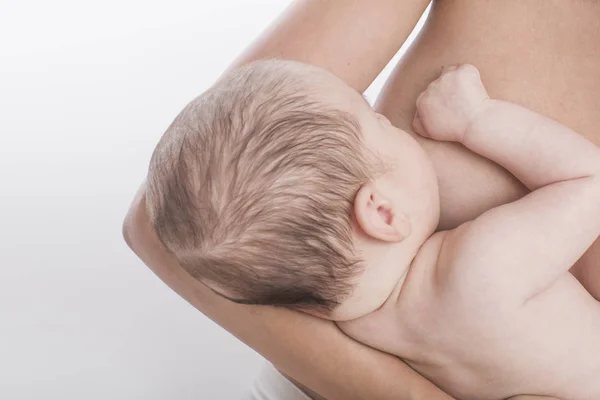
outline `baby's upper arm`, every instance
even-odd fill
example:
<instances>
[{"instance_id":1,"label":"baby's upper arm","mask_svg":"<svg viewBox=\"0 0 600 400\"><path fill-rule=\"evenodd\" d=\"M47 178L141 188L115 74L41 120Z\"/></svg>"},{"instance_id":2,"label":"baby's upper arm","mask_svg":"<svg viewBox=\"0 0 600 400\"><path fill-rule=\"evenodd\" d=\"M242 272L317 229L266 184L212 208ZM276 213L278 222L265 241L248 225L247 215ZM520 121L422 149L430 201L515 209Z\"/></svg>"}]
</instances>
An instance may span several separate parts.
<instances>
[{"instance_id":1,"label":"baby's upper arm","mask_svg":"<svg viewBox=\"0 0 600 400\"><path fill-rule=\"evenodd\" d=\"M461 291L472 293L480 292L485 296L508 300L524 301L547 288L568 270L595 240L600 232L600 193L598 182L593 178L583 178L550 185L537 190L518 201L495 208L485 213L475 220L461 226L449 234L440 253L440 261L449 272L448 278L451 284L458 284ZM596 202L588 200L596 197Z\"/></svg>"}]
</instances>

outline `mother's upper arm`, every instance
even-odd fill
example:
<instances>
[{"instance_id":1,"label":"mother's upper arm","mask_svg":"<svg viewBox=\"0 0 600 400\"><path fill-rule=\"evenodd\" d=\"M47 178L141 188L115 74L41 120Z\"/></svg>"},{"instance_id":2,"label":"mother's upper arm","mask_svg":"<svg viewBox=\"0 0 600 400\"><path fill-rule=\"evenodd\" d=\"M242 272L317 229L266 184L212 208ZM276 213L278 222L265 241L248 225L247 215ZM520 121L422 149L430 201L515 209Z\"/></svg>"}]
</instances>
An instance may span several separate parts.
<instances>
[{"instance_id":1,"label":"mother's upper arm","mask_svg":"<svg viewBox=\"0 0 600 400\"><path fill-rule=\"evenodd\" d=\"M412 31L430 0L297 0L267 28L231 66L232 68L254 60L273 57L294 60L318 66L331 71L357 90L364 91L399 49Z\"/></svg>"},{"instance_id":2,"label":"mother's upper arm","mask_svg":"<svg viewBox=\"0 0 600 400\"><path fill-rule=\"evenodd\" d=\"M235 304L218 296L187 274L165 250L151 228L145 206L145 184L138 191L125 220L123 233L128 244L139 257L159 278L196 308L275 364L281 371L331 400L340 399L419 399L446 400L450 398L395 357L367 347L345 336L333 323L304 314L283 309Z\"/></svg>"}]
</instances>

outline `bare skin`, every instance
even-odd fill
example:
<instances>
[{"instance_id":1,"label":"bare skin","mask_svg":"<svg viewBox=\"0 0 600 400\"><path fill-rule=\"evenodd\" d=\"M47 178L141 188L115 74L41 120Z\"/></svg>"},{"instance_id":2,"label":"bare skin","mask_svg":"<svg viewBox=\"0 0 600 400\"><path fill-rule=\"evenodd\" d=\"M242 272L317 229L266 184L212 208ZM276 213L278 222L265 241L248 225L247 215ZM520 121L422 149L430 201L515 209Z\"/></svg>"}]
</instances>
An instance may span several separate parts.
<instances>
[{"instance_id":1,"label":"bare skin","mask_svg":"<svg viewBox=\"0 0 600 400\"><path fill-rule=\"evenodd\" d=\"M598 145L600 136L595 130L600 124L600 81L597 76L600 65L600 4L592 1L533 0L476 1L464 0L440 0L434 4L431 17L419 39L392 75L377 103L377 109L403 130L410 129L417 95L439 74L442 65L468 63L478 65L491 96L518 103L553 118L579 132ZM270 360L286 374L329 399L446 399L450 398L398 359L355 342L343 334L333 323L286 310L236 305L218 297L188 276L163 250L149 226L145 209L144 188L142 184L124 224L124 236L134 251L160 278L202 312ZM421 0L353 0L335 1L299 0L241 56L232 67L260 58L277 57L297 60L327 68L360 92L364 90L405 40L427 3ZM525 188L503 170L451 144L423 143L439 172L442 195L443 227L451 227L501 203L517 198L525 193ZM600 269L581 267L580 279L599 280ZM600 258L597 245L580 261L583 267Z\"/></svg>"},{"instance_id":2,"label":"bare skin","mask_svg":"<svg viewBox=\"0 0 600 400\"><path fill-rule=\"evenodd\" d=\"M477 153L502 165L520 179L532 192L520 200L494 208L455 229L436 233L419 246L405 278L400 280L386 302L374 312L350 321L338 323L344 331L362 342L398 356L453 395L462 399L500 399L521 393L549 394L562 398L590 400L600 397L600 343L597 339L600 328L600 305L568 271L600 233L600 149L571 130L541 115L514 104L489 98L474 66L447 67L418 99L417 131L435 140L457 142ZM357 218L366 233L376 236L385 224L365 225ZM402 257L396 256L398 270L403 270ZM389 199L391 207L400 204ZM372 267L366 258L366 270ZM370 279L366 272L361 279ZM363 295L361 302L370 301Z\"/></svg>"},{"instance_id":3,"label":"bare skin","mask_svg":"<svg viewBox=\"0 0 600 400\"><path fill-rule=\"evenodd\" d=\"M523 1L510 0L502 2L457 0L437 2L421 35L408 53L401 61L388 81L375 107L377 111L387 116L399 128L410 131L417 97L440 72L442 66L469 63L477 66L491 97L513 102L550 117L578 132L596 145L600 145L600 95L600 80L597 75L600 65L600 3L590 1L572 2L527 0ZM432 141L416 136L433 160L439 180L442 211L440 229L453 228L491 208L522 197L528 190L502 168L457 144ZM596 243L571 271L600 300L599 286L586 283L600 280L600 268L596 268L600 259L600 241Z\"/></svg>"}]
</instances>

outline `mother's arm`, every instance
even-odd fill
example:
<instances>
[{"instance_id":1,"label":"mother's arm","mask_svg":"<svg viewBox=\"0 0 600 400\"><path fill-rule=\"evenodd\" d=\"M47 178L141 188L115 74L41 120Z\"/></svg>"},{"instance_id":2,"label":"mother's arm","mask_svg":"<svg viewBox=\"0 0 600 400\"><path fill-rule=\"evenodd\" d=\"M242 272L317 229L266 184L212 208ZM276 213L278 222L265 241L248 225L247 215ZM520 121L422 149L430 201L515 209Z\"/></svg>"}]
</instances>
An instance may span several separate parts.
<instances>
[{"instance_id":1,"label":"mother's arm","mask_svg":"<svg viewBox=\"0 0 600 400\"><path fill-rule=\"evenodd\" d=\"M232 63L229 70L254 60L269 58L279 58L299 61L321 67L334 73L351 86L361 92L366 89L405 42L428 4L430 0L295 0L290 7L286 10Z\"/></svg>"},{"instance_id":2,"label":"mother's arm","mask_svg":"<svg viewBox=\"0 0 600 400\"><path fill-rule=\"evenodd\" d=\"M353 341L343 334L333 323L288 310L235 304L217 296L201 284L193 280L165 251L150 227L145 208L145 186L141 185L124 223L124 236L130 247L164 282L203 313L271 361L283 372L329 399L450 399L446 395L395 357L380 352ZM256 59L274 57L296 60L320 66L333 72L359 91L363 91L367 87L405 41L427 5L428 0L297 0L234 64L231 68Z\"/></svg>"},{"instance_id":3,"label":"mother's arm","mask_svg":"<svg viewBox=\"0 0 600 400\"><path fill-rule=\"evenodd\" d=\"M145 188L143 184L133 202L124 224L124 235L128 244L146 265L170 287L207 316L264 356L283 372L329 399L422 399L443 400L451 399L397 358L362 345L345 336L333 323L304 314L283 309L235 304L216 295L205 286L191 278L166 252L151 229L145 209Z\"/></svg>"}]
</instances>

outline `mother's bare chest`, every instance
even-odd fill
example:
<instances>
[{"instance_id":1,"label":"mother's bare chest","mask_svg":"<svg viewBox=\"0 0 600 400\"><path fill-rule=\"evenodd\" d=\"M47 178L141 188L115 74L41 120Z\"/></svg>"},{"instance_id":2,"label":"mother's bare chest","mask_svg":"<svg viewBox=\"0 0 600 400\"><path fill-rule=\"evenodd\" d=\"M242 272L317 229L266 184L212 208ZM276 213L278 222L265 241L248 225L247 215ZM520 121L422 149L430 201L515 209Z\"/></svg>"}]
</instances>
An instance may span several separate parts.
<instances>
[{"instance_id":1,"label":"mother's bare chest","mask_svg":"<svg viewBox=\"0 0 600 400\"><path fill-rule=\"evenodd\" d=\"M600 146L600 32L600 1L515 0L499 1L442 0L435 3L424 30L392 74L390 84L378 102L395 125L408 129L412 120L415 99L428 83L438 76L442 65L469 63L476 65L491 96L520 104L555 119L581 133Z\"/></svg>"}]
</instances>

